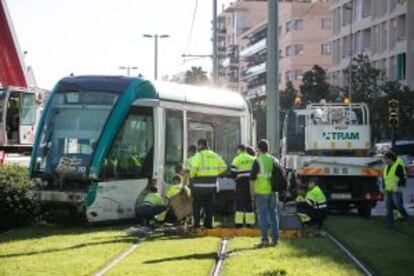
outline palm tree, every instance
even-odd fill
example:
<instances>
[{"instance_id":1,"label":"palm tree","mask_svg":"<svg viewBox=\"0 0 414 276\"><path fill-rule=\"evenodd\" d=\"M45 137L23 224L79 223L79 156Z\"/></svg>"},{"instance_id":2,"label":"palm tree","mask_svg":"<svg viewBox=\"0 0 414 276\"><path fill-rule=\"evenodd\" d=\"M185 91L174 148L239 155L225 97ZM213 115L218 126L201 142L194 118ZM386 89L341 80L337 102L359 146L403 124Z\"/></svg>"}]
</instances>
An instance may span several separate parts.
<instances>
[{"instance_id":1,"label":"palm tree","mask_svg":"<svg viewBox=\"0 0 414 276\"><path fill-rule=\"evenodd\" d=\"M206 71L203 71L202 67L191 66L191 70L187 70L185 74L185 83L190 84L197 85L206 84L208 80L207 76Z\"/></svg>"}]
</instances>

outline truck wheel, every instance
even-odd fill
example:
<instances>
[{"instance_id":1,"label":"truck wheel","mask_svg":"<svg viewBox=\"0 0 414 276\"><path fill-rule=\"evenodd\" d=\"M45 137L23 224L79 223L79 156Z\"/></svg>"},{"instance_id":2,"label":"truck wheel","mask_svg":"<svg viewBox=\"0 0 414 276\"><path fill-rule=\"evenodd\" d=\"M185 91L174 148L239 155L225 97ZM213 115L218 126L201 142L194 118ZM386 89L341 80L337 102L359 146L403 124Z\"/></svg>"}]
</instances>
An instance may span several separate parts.
<instances>
[{"instance_id":1,"label":"truck wheel","mask_svg":"<svg viewBox=\"0 0 414 276\"><path fill-rule=\"evenodd\" d=\"M372 206L370 203L362 203L358 208L358 215L362 217L369 218L371 216Z\"/></svg>"}]
</instances>

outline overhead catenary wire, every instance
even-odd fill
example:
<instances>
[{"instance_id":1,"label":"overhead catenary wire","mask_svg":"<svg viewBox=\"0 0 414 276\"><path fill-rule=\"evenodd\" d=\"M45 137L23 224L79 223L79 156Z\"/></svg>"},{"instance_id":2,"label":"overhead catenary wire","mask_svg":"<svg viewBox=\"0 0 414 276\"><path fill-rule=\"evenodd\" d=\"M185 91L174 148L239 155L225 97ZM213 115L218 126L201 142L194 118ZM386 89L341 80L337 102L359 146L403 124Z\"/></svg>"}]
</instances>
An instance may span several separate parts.
<instances>
[{"instance_id":1,"label":"overhead catenary wire","mask_svg":"<svg viewBox=\"0 0 414 276\"><path fill-rule=\"evenodd\" d=\"M191 22L190 29L187 41L186 50L185 52L187 53L189 49L192 37L193 30L195 21L195 19L198 7L198 0L195 0L195 4L194 8Z\"/></svg>"}]
</instances>

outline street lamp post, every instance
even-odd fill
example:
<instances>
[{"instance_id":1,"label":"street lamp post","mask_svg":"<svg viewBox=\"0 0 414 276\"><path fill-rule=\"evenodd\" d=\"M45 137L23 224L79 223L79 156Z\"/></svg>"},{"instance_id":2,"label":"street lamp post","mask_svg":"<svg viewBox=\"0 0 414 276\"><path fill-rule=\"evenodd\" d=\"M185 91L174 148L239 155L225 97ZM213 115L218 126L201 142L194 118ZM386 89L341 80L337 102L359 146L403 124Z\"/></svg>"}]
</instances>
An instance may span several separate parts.
<instances>
[{"instance_id":1,"label":"street lamp post","mask_svg":"<svg viewBox=\"0 0 414 276\"><path fill-rule=\"evenodd\" d=\"M150 35L152 34L143 34L143 37L150 38L154 38L154 79L157 80L158 76L158 38L167 38L170 36L167 34L161 34L163 35L156 34Z\"/></svg>"},{"instance_id":2,"label":"street lamp post","mask_svg":"<svg viewBox=\"0 0 414 276\"><path fill-rule=\"evenodd\" d=\"M133 66L127 65L129 66L119 66L119 69L124 70L128 71L127 72L127 76L129 77L131 72L131 70L137 70L138 68L137 66Z\"/></svg>"},{"instance_id":3,"label":"street lamp post","mask_svg":"<svg viewBox=\"0 0 414 276\"><path fill-rule=\"evenodd\" d=\"M353 1L351 0L349 3L343 6L346 10L350 11L350 48L349 52L350 54L350 58L348 72L348 89L349 89L348 93L349 93L348 97L350 104L352 101L352 74L353 54Z\"/></svg>"}]
</instances>

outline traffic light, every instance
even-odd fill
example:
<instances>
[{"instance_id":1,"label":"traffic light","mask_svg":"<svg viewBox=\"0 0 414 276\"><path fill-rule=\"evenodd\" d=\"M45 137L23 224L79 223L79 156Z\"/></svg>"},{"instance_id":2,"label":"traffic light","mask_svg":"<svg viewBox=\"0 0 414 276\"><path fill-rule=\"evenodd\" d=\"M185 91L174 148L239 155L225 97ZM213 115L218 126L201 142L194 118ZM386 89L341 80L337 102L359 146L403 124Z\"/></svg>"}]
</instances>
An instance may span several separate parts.
<instances>
[{"instance_id":1,"label":"traffic light","mask_svg":"<svg viewBox=\"0 0 414 276\"><path fill-rule=\"evenodd\" d=\"M298 107L302 104L302 100L300 96L298 94L295 98L294 103L296 107Z\"/></svg>"},{"instance_id":2,"label":"traffic light","mask_svg":"<svg viewBox=\"0 0 414 276\"><path fill-rule=\"evenodd\" d=\"M350 99L349 98L345 96L343 99L343 103L348 104L350 104Z\"/></svg>"},{"instance_id":3,"label":"traffic light","mask_svg":"<svg viewBox=\"0 0 414 276\"><path fill-rule=\"evenodd\" d=\"M388 125L391 127L398 127L399 125L399 101L394 99L392 99L388 101Z\"/></svg>"}]
</instances>

